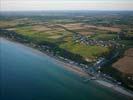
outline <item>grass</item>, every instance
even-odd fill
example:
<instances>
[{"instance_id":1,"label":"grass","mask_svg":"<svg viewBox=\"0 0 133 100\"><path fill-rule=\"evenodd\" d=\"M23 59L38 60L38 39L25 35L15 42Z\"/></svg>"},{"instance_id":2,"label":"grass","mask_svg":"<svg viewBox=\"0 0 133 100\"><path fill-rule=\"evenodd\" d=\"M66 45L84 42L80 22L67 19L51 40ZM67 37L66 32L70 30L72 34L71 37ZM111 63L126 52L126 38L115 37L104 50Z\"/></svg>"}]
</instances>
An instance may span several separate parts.
<instances>
[{"instance_id":1,"label":"grass","mask_svg":"<svg viewBox=\"0 0 133 100\"><path fill-rule=\"evenodd\" d=\"M64 30L60 31L62 30L53 30L43 31L45 32L41 31L42 32L38 31L32 30L32 26L26 26L24 27L18 27L16 28L16 32L33 40L33 41L40 42L46 41L50 42L55 43L58 45L59 45L59 47L64 49L75 54L78 54L85 58L91 59L95 59L97 57L108 54L109 53L109 49L105 47L97 46L89 46L82 44L78 43L74 43L72 39L72 35L71 33ZM64 38L63 39L63 40L60 39Z\"/></svg>"},{"instance_id":2,"label":"grass","mask_svg":"<svg viewBox=\"0 0 133 100\"><path fill-rule=\"evenodd\" d=\"M84 58L95 59L97 57L108 54L109 52L109 48L98 46L88 46L84 44L76 43L72 42L74 41L68 40L70 41L60 44L60 48L66 49L67 50L73 53L78 54L84 57Z\"/></svg>"},{"instance_id":3,"label":"grass","mask_svg":"<svg viewBox=\"0 0 133 100\"><path fill-rule=\"evenodd\" d=\"M15 30L16 32L24 36L31 38L36 41L39 42L47 41L50 42L54 42L54 43L59 40L59 39L63 37L67 34L71 34L68 32L67 32L64 30L60 31L62 30L52 30L52 29L47 31L43 31L33 30L31 26L27 26L23 27L17 27Z\"/></svg>"},{"instance_id":4,"label":"grass","mask_svg":"<svg viewBox=\"0 0 133 100\"><path fill-rule=\"evenodd\" d=\"M61 28L60 29L55 27L56 28L48 28L47 25L46 25L42 23L44 22L38 22L43 24L40 24L35 24L34 21L31 20L27 22L27 20L25 21L21 20L23 21L20 22L26 25L19 25L20 20L13 20L15 21L10 21L9 23L6 21L5 20L4 25L0 26L1 27L5 27L9 26L10 30L11 28L15 29L12 31L16 31L17 33L22 35L33 41L41 43L42 42L47 41L53 43L54 43L59 46L59 47L64 49L72 53L77 54L78 54L86 59L94 59L100 56L102 56L108 54L110 50L109 49L109 48L98 46L88 46L84 44L76 43L72 40L72 33L65 30ZM111 39L115 37L117 37L113 34L99 33L100 34L93 35L89 38L100 39L107 39L105 40ZM58 20L51 20L51 23L69 23L73 22L73 20L64 19L60 19ZM2 20L1 23L3 23ZM99 31L102 32L104 31ZM51 25L53 24L49 24ZM95 32L97 33L99 32ZM26 24L27 23L29 24Z\"/></svg>"},{"instance_id":5,"label":"grass","mask_svg":"<svg viewBox=\"0 0 133 100\"><path fill-rule=\"evenodd\" d=\"M104 40L110 40L117 39L117 35L115 34L106 34L108 33L104 34L100 33L102 34L97 34L93 35L90 37L91 39Z\"/></svg>"}]
</instances>

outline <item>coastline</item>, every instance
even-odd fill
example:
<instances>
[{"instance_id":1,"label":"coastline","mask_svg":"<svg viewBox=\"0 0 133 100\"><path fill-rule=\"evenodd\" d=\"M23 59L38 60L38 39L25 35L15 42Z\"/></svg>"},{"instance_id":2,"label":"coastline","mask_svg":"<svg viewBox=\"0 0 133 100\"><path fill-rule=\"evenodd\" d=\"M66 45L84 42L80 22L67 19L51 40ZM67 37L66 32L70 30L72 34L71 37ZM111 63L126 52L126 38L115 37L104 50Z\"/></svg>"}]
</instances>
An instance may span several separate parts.
<instances>
[{"instance_id":1,"label":"coastline","mask_svg":"<svg viewBox=\"0 0 133 100\"><path fill-rule=\"evenodd\" d=\"M113 84L112 84L109 82L102 80L95 80L96 84L97 82L98 84L113 90L114 91L118 93L122 93L120 94L125 95L129 97L129 98L133 98L133 92L125 89L126 88L120 87L122 86L117 86Z\"/></svg>"},{"instance_id":2,"label":"coastline","mask_svg":"<svg viewBox=\"0 0 133 100\"><path fill-rule=\"evenodd\" d=\"M67 70L74 72L76 74L80 75L82 77L88 77L88 75L85 71L81 70L83 69L79 67L68 63L66 62L61 61L61 60L56 57L44 52L40 51L40 50L29 45L18 42L8 38L2 37L0 37L1 40L1 38L15 43L16 43L20 45L29 49L31 49L32 52L38 53L42 55L46 56L46 55L52 58L56 61L57 64L61 65L61 67L63 67Z\"/></svg>"},{"instance_id":3,"label":"coastline","mask_svg":"<svg viewBox=\"0 0 133 100\"><path fill-rule=\"evenodd\" d=\"M27 44L24 44L18 41L13 40L9 38L1 37L0 36L0 40L2 38L13 42L16 43L23 45L21 46L26 46L26 47L31 49L35 51L35 52L39 52L41 54L46 55L56 60L56 63L60 64L61 66L62 64L62 68L63 67L67 70L71 71L80 76L87 78L92 77L88 75L90 74L87 74L85 71L81 70L83 69L75 65L62 61L55 56L53 56L47 53L40 51L39 48L35 48ZM94 80L94 81L92 79L92 81L100 85L106 87L115 91L118 93L121 93L123 95L128 96L132 98L133 98L133 94L132 91L128 91L124 88L120 86L116 86L113 84L109 82L107 82L103 80L96 80L98 79Z\"/></svg>"},{"instance_id":4,"label":"coastline","mask_svg":"<svg viewBox=\"0 0 133 100\"><path fill-rule=\"evenodd\" d=\"M79 67L75 66L76 65L71 65L71 64L60 61L57 59L55 59L58 64L63 65L62 67L63 67L67 70L74 72L76 74L77 74L82 77L88 77L88 74Z\"/></svg>"}]
</instances>

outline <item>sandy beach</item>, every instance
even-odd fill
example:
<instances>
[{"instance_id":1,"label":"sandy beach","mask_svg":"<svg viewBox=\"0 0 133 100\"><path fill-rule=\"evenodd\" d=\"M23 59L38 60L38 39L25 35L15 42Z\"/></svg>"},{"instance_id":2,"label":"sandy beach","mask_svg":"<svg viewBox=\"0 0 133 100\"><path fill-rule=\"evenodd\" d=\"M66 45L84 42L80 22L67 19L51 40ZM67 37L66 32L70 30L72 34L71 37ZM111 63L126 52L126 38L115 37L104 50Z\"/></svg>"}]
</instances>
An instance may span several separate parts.
<instances>
[{"instance_id":1,"label":"sandy beach","mask_svg":"<svg viewBox=\"0 0 133 100\"><path fill-rule=\"evenodd\" d=\"M32 46L27 44L23 44L19 42L9 39L5 38L1 38L0 36L0 39L6 39L13 42L17 44L19 44L25 48L27 48L31 50L31 52L38 53L38 54L46 56L46 55L54 59L55 60L57 61L55 62L61 65L61 67L63 67L67 70L74 72L76 74L80 75L81 77L85 76L83 77L88 77L89 76L86 72L82 70L83 69L79 67L68 63L62 61L56 57L49 54L45 52L43 52L39 50L36 48L32 47Z\"/></svg>"},{"instance_id":2,"label":"sandy beach","mask_svg":"<svg viewBox=\"0 0 133 100\"><path fill-rule=\"evenodd\" d=\"M73 72L81 76L82 77L88 77L89 76L86 72L82 70L83 69L77 66L73 65L72 65L68 63L63 62L56 59L57 63L61 65L63 65L61 66L68 70Z\"/></svg>"},{"instance_id":3,"label":"sandy beach","mask_svg":"<svg viewBox=\"0 0 133 100\"><path fill-rule=\"evenodd\" d=\"M117 92L121 93L122 94L130 97L133 98L133 92L125 89L123 87L119 86L117 86L108 82L101 80L95 80L95 82L99 83L99 84L109 88L116 91Z\"/></svg>"}]
</instances>

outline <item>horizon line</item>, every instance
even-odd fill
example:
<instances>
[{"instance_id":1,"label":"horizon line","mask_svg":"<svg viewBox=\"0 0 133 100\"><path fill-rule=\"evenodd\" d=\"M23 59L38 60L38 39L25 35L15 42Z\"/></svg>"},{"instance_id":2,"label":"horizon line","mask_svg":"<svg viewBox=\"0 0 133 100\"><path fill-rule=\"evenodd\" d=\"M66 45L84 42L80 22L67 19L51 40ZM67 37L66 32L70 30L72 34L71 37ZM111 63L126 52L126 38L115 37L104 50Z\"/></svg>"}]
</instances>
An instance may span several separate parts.
<instances>
[{"instance_id":1,"label":"horizon line","mask_svg":"<svg viewBox=\"0 0 133 100\"><path fill-rule=\"evenodd\" d=\"M133 9L129 10L130 9L126 10L128 9L123 10L125 9L121 10L116 10L118 9L114 10L107 10L109 9L105 10L101 10L103 9L97 10L93 9L95 10L90 9L92 10L87 9L89 10L86 10L82 9L84 10L80 9L71 9L73 10L67 9L69 10L0 10L0 12L30 12L28 11L32 12L30 11L35 12L49 11L133 11Z\"/></svg>"}]
</instances>

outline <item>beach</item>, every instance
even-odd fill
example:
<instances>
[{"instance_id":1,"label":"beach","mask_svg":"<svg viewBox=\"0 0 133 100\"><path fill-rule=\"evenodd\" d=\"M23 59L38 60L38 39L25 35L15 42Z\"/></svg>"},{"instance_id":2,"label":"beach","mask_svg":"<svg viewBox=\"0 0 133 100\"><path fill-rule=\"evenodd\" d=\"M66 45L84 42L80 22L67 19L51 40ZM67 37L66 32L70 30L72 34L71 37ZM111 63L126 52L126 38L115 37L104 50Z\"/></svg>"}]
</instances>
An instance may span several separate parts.
<instances>
[{"instance_id":1,"label":"beach","mask_svg":"<svg viewBox=\"0 0 133 100\"><path fill-rule=\"evenodd\" d=\"M16 41L9 39L8 40L20 45L24 47L25 48L27 48L31 50L33 54L34 53L38 53L37 54L46 56L47 55L53 59L57 61L55 63L59 64L59 66L60 64L62 68L63 67L67 70L73 72L78 75L82 77L89 78L91 78L91 76L90 76L78 66L68 63L62 61L56 57L44 52L42 52L30 46L31 45L22 44ZM122 94L123 95L129 96L129 97L133 98L133 94L132 91L128 91L124 88L119 86L117 86L111 83L101 80L95 79L97 80L92 80L92 81L97 83L101 85L102 86L109 88L117 92ZM6 38L2 38L0 39L4 39ZM25 45L27 46L24 46Z\"/></svg>"},{"instance_id":2,"label":"beach","mask_svg":"<svg viewBox=\"0 0 133 100\"><path fill-rule=\"evenodd\" d=\"M106 81L100 80L95 80L96 82L104 86L116 91L117 92L122 93L120 94L126 95L132 98L133 98L133 92L125 89L123 87L119 86L117 86Z\"/></svg>"}]
</instances>

